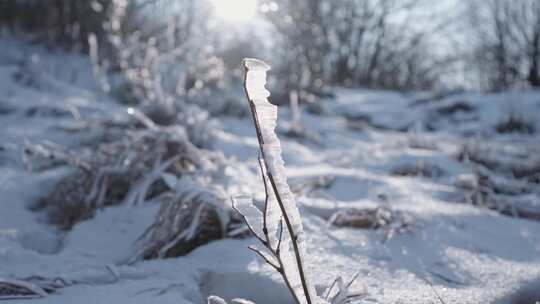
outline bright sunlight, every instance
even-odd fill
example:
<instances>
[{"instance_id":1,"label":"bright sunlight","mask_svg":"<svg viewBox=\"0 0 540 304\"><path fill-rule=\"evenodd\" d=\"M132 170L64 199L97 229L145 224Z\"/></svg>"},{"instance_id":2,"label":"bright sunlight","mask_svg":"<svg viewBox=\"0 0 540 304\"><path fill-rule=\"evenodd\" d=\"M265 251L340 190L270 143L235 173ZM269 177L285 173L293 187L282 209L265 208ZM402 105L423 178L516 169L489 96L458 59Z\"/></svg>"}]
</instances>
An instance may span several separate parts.
<instances>
[{"instance_id":1,"label":"bright sunlight","mask_svg":"<svg viewBox=\"0 0 540 304\"><path fill-rule=\"evenodd\" d=\"M257 11L257 0L213 0L212 2L217 14L226 21L234 23L240 23L247 22L254 18Z\"/></svg>"}]
</instances>

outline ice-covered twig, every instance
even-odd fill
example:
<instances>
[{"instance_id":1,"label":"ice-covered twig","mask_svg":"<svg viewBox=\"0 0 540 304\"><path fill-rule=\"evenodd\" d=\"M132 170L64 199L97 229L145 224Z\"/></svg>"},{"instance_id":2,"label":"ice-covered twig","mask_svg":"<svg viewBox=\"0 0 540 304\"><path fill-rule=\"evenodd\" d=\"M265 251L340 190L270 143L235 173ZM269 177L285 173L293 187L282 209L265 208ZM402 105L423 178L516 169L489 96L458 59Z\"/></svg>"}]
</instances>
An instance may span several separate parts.
<instances>
[{"instance_id":1,"label":"ice-covered twig","mask_svg":"<svg viewBox=\"0 0 540 304\"><path fill-rule=\"evenodd\" d=\"M282 269L280 265L276 265L280 262L276 262L270 257L265 253L261 250L254 246L249 246L248 248L253 251L266 261L265 262L271 266L277 271L281 273L282 271Z\"/></svg>"},{"instance_id":2,"label":"ice-covered twig","mask_svg":"<svg viewBox=\"0 0 540 304\"><path fill-rule=\"evenodd\" d=\"M350 288L357 279L359 275L358 271L345 285L342 277L337 277L324 293L325 295L324 299L328 301L333 304L344 304L348 303L354 299L364 296L366 293L365 289L361 291L354 291ZM334 294L333 291L336 286L337 289Z\"/></svg>"},{"instance_id":3,"label":"ice-covered twig","mask_svg":"<svg viewBox=\"0 0 540 304\"><path fill-rule=\"evenodd\" d=\"M248 228L251 232L264 246L268 246L268 241L266 225L264 222L265 215L261 214L260 210L255 207L252 202L252 198L245 196L238 196L233 198L233 202L232 206L234 210L238 212L242 217ZM262 223L258 220L262 217L263 219ZM251 220L254 219L254 221Z\"/></svg>"},{"instance_id":4,"label":"ice-covered twig","mask_svg":"<svg viewBox=\"0 0 540 304\"><path fill-rule=\"evenodd\" d=\"M284 173L284 162L281 155L281 147L275 131L277 116L277 107L268 101L270 93L265 89L266 79L266 72L271 68L265 63L256 59L245 59L243 63L245 68L244 89L250 106L262 158L260 165L266 192L266 199L262 217L263 227L262 232L266 239L262 240L263 244L274 254L280 263L280 272L292 293L297 303L313 304L316 297L313 287L309 284L302 258L303 252L299 238L302 234L303 230L300 214ZM287 241L283 240L283 228L279 229L283 220L288 234ZM280 250L283 244L286 250ZM295 263L287 263L292 259ZM287 249L292 247L292 251ZM275 249L272 248L275 243Z\"/></svg>"},{"instance_id":5,"label":"ice-covered twig","mask_svg":"<svg viewBox=\"0 0 540 304\"><path fill-rule=\"evenodd\" d=\"M266 194L264 205L261 209L254 205L252 199L241 196L233 199L233 208L241 214L248 228L266 248L265 252L255 247L249 247L280 273L297 304L344 304L364 294L351 292L350 288L358 274L347 284L343 284L343 279L339 278L329 287L327 296L323 299L317 295L314 288L309 282L303 260L305 253L302 247L303 229L299 211L285 175L284 162L282 158L280 142L275 132L277 117L277 107L268 101L270 93L265 89L266 79L266 73L270 68L266 63L255 59L245 59L243 63L245 70L244 87L252 115L259 146L259 156L258 161ZM335 288L337 283L337 290L332 293Z\"/></svg>"}]
</instances>

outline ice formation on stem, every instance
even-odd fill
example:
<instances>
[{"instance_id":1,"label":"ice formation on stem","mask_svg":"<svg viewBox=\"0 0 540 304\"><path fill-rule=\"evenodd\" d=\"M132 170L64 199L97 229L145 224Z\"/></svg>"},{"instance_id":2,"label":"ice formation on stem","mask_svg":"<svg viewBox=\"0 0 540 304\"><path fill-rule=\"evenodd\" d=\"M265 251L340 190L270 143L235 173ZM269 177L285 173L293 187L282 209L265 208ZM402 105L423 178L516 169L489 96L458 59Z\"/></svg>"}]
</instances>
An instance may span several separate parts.
<instances>
[{"instance_id":1,"label":"ice formation on stem","mask_svg":"<svg viewBox=\"0 0 540 304\"><path fill-rule=\"evenodd\" d=\"M266 72L271 68L265 63L256 59L244 59L245 72L244 87L251 111L260 148L259 162L266 193L266 200L262 211L253 206L252 201L245 198L235 199L235 207L244 217L248 225L255 235L267 249L263 250L253 247L249 248L258 254L281 274L295 301L300 304L321 303L309 281L303 259L305 255L302 245L302 239L303 229L299 211L286 179L284 164L281 154L281 147L280 142L275 132L277 117L277 107L268 101L270 94L265 88L266 80Z\"/></svg>"},{"instance_id":2,"label":"ice formation on stem","mask_svg":"<svg viewBox=\"0 0 540 304\"><path fill-rule=\"evenodd\" d=\"M350 288L357 275L345 285L341 277L337 278L324 293L324 298L317 295L314 287L310 283L303 259L306 255L303 246L303 228L300 214L293 195L289 187L285 173L284 162L282 158L280 142L275 132L277 117L277 107L268 101L270 94L265 88L266 80L266 72L271 68L265 63L256 59L244 59L243 63L245 70L244 87L251 111L259 145L259 165L265 190L266 198L263 207L259 209L254 205L251 197L245 196L240 196L233 198L233 207L242 215L247 226L264 247L264 250L251 245L249 248L260 256L269 265L279 272L297 304L343 304L348 303L353 299L361 296L365 293L356 293Z\"/></svg>"}]
</instances>

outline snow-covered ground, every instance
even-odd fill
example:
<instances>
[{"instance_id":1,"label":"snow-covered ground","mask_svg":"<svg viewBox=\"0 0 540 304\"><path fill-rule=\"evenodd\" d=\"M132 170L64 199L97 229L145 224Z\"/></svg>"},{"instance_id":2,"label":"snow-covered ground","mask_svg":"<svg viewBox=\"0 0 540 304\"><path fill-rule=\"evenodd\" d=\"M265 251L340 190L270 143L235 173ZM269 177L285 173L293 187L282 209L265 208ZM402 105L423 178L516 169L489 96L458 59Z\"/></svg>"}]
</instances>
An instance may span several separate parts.
<instances>
[{"instance_id":1,"label":"snow-covered ground","mask_svg":"<svg viewBox=\"0 0 540 304\"><path fill-rule=\"evenodd\" d=\"M361 272L356 284L367 293L356 303L440 303L439 297L446 303L533 303L540 300L540 219L525 219L500 212L471 204L474 190L468 188L480 171L502 184L524 188L519 194L495 189L491 197L521 205L540 214L540 181L513 179L497 167L516 163L528 168L540 164L540 92L513 92L489 95L466 93L438 96L426 93L408 94L380 91L337 89L335 100L323 100L318 114L303 108L301 117L306 136L286 136L292 116L287 108L280 109L279 129L290 184L297 197L306 232L307 263L314 282L323 290L338 274L347 278ZM45 223L42 214L30 211L27 206L36 201L67 172L64 168L35 173L27 171L21 158L23 142L48 140L68 147L88 139L68 131L76 126L78 117L92 118L124 113L125 109L101 94L90 83L88 63L84 58L50 54L33 48L22 47L11 41L10 46L0 50L0 222L0 279L22 279L34 276L63 279L69 285L44 298L29 300L8 300L3 303L204 303L206 296L215 294L227 299L243 297L260 304L291 303L280 276L245 247L256 242L255 238L214 240L183 257L141 262L131 265L123 264L135 241L152 222L159 206L152 204L109 207L65 233ZM250 118L220 117L217 121L213 146L239 165L230 174L242 172L242 184L230 185L229 194L248 189L259 199L264 195L257 164L257 142ZM394 222L377 230L330 226L328 219L337 210L381 207L392 212ZM530 124L534 134L497 132L497 126L511 114ZM475 151L485 151L488 159L499 161L501 165L490 169L473 160ZM16 79L22 68L35 69L32 79ZM465 146L472 153L461 160L458 156ZM40 61L28 67L20 66L26 60ZM515 295L527 297L526 302L516 302ZM65 71L51 72L61 66Z\"/></svg>"}]
</instances>

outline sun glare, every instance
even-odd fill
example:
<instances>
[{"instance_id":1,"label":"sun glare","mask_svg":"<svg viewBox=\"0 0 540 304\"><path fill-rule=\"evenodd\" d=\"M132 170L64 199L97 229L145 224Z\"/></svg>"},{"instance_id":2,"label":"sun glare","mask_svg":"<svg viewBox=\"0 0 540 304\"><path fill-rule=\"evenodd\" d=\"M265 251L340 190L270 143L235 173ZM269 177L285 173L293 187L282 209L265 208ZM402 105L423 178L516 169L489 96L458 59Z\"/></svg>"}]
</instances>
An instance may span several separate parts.
<instances>
[{"instance_id":1,"label":"sun glare","mask_svg":"<svg viewBox=\"0 0 540 304\"><path fill-rule=\"evenodd\" d=\"M212 0L217 15L223 19L228 22L238 23L247 22L254 18L257 12L258 5L257 0Z\"/></svg>"}]
</instances>

